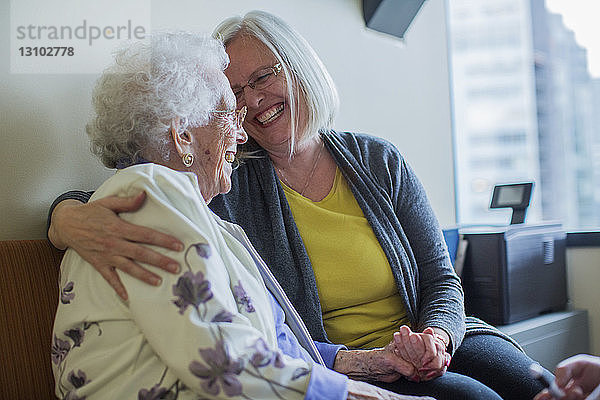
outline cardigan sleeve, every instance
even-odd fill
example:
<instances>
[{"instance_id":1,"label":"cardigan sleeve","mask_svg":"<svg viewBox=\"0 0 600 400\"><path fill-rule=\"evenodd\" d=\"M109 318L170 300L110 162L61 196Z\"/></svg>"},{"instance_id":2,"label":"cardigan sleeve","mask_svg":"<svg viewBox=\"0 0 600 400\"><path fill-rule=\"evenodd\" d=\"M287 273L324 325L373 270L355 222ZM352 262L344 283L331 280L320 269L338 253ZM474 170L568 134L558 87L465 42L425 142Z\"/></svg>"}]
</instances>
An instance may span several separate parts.
<instances>
[{"instance_id":1,"label":"cardigan sleeve","mask_svg":"<svg viewBox=\"0 0 600 400\"><path fill-rule=\"evenodd\" d=\"M447 248L441 229L421 183L413 171L403 158L399 156L398 170L396 184L397 201L394 205L397 216L407 237L417 265L419 273L418 290L419 294L418 313L418 325L416 329L421 330L427 327L434 327L441 328L449 334L450 338L449 352L453 353L463 340L465 329L464 296L460 280L454 270L450 260Z\"/></svg>"},{"instance_id":2,"label":"cardigan sleeve","mask_svg":"<svg viewBox=\"0 0 600 400\"><path fill-rule=\"evenodd\" d=\"M447 332L450 338L449 352L453 353L462 341L465 331L464 297L459 278L454 271L439 224L427 197L425 190L414 172L394 145L386 140L363 134L347 134L336 136L345 142L349 153L359 161L359 167L365 174L365 185L372 190L367 198L371 203L367 205L367 211L380 209L385 211L379 213L384 219L372 218L371 224L377 226L378 238L383 246L393 244L397 246L398 254L407 256L390 261L393 270L400 270L397 277L405 281L400 284L407 289L409 298L405 301L414 300L413 329L422 330L427 327L437 327Z\"/></svg>"},{"instance_id":3,"label":"cardigan sleeve","mask_svg":"<svg viewBox=\"0 0 600 400\"><path fill-rule=\"evenodd\" d=\"M51 224L51 220L52 214L57 205L61 202L65 200L71 199L79 201L83 203L87 203L94 192L92 191L81 191L78 190L74 191L70 191L60 195L54 200L49 209L47 220L46 236L50 243L52 244L48 237L48 232Z\"/></svg>"}]
</instances>

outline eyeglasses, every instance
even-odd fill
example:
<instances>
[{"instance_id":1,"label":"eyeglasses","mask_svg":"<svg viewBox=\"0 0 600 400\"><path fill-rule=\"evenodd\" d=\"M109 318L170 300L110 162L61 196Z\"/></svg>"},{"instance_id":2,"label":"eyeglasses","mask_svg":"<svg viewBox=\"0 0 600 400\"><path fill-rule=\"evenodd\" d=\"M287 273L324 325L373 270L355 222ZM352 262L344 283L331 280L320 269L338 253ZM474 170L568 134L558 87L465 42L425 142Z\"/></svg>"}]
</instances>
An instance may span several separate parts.
<instances>
[{"instance_id":1,"label":"eyeglasses","mask_svg":"<svg viewBox=\"0 0 600 400\"><path fill-rule=\"evenodd\" d=\"M244 95L244 89L248 86L256 90L264 89L268 87L274 83L277 76L281 71L282 67L280 63L273 65L275 66L260 69L256 71L252 74L248 80L246 85L239 87L233 87L232 89L237 101L239 103Z\"/></svg>"},{"instance_id":2,"label":"eyeglasses","mask_svg":"<svg viewBox=\"0 0 600 400\"><path fill-rule=\"evenodd\" d=\"M223 128L227 135L232 134L232 129L236 129L234 130L237 131L243 130L243 123L245 119L247 112L247 107L243 106L240 110L214 110L210 112L216 115L219 125L219 126Z\"/></svg>"}]
</instances>

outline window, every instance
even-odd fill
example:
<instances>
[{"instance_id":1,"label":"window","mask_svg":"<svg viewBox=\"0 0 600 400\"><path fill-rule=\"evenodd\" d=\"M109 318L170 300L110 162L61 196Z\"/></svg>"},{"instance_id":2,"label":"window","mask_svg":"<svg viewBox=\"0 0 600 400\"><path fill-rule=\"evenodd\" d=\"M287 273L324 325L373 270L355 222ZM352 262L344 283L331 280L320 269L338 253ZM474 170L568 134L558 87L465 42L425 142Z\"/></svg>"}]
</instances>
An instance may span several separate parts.
<instances>
[{"instance_id":1,"label":"window","mask_svg":"<svg viewBox=\"0 0 600 400\"><path fill-rule=\"evenodd\" d=\"M600 223L600 79L590 76L585 49L576 42L574 33L566 27L561 16L547 10L544 0L488 0L480 2L469 0L448 0L449 42L453 96L457 207L457 216L459 224L507 223L506 213L488 209L493 185L533 180L535 184L527 222L538 222L545 220L562 221L566 229L598 229Z\"/></svg>"}]
</instances>

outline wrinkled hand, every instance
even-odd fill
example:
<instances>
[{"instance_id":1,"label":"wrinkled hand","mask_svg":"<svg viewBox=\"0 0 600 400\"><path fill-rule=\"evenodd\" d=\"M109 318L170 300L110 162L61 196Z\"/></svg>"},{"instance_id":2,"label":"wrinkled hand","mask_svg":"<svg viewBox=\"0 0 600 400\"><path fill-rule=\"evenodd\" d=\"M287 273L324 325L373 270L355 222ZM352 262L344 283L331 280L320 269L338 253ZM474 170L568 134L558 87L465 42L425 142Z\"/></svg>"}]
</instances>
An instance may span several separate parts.
<instances>
[{"instance_id":1,"label":"wrinkled hand","mask_svg":"<svg viewBox=\"0 0 600 400\"><path fill-rule=\"evenodd\" d=\"M436 400L430 397L420 397L397 394L363 382L356 381L352 379L348 381L348 391L347 400Z\"/></svg>"},{"instance_id":2,"label":"wrinkled hand","mask_svg":"<svg viewBox=\"0 0 600 400\"><path fill-rule=\"evenodd\" d=\"M145 201L146 194L143 192L135 196L122 198L114 196L83 204L75 200L67 200L61 203L54 209L48 234L51 241L58 248L70 247L95 268L113 288L123 300L127 300L127 293L115 269L117 268L140 280L152 285L159 285L161 281L159 276L142 267L137 263L144 263L155 266L169 272L175 273L180 269L177 262L141 244L153 245L177 251L183 250L183 244L175 238L148 228L131 224L118 217L118 213L137 211Z\"/></svg>"},{"instance_id":3,"label":"wrinkled hand","mask_svg":"<svg viewBox=\"0 0 600 400\"><path fill-rule=\"evenodd\" d=\"M588 355L578 355L569 358L559 363L555 371L555 381L558 387L562 389L565 393L564 400L575 400L586 399L600 383L600 358ZM555 398L545 389L537 395L534 400L552 400Z\"/></svg>"},{"instance_id":4,"label":"wrinkled hand","mask_svg":"<svg viewBox=\"0 0 600 400\"><path fill-rule=\"evenodd\" d=\"M395 351L395 344L392 340L384 349L375 349L374 352L375 356L372 361L371 368L378 372L379 378L378 380L385 382L393 382L402 376L407 377L414 376L417 372L415 366L409 361L397 355Z\"/></svg>"},{"instance_id":5,"label":"wrinkled hand","mask_svg":"<svg viewBox=\"0 0 600 400\"><path fill-rule=\"evenodd\" d=\"M385 382L392 382L403 376L415 376L416 370L412 364L398 356L394 351L394 345L392 341L387 347L369 350L340 350L337 354L333 365L334 370L357 380L375 380Z\"/></svg>"},{"instance_id":6,"label":"wrinkled hand","mask_svg":"<svg viewBox=\"0 0 600 400\"><path fill-rule=\"evenodd\" d=\"M407 326L402 326L399 331L394 334L395 353L401 358L412 363L416 370L416 374L408 378L415 381L427 381L443 375L446 371L450 361L450 356L446 351L446 344L440 335L437 334L433 328L427 328L421 333L414 332Z\"/></svg>"}]
</instances>

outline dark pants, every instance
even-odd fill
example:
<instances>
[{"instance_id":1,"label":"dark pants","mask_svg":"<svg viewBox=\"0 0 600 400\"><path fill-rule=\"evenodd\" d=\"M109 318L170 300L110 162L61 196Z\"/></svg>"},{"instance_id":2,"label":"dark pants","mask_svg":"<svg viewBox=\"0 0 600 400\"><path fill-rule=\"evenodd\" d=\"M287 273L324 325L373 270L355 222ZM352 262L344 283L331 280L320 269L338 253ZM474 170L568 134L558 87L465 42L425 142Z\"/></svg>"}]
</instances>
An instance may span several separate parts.
<instances>
[{"instance_id":1,"label":"dark pants","mask_svg":"<svg viewBox=\"0 0 600 400\"><path fill-rule=\"evenodd\" d=\"M533 360L521 352L510 343L503 339L492 335L479 334L466 337L454 355L448 371L443 376L427 382L415 383L402 379L392 383L372 382L378 386L397 393L416 395L426 395L434 397L439 400L483 400L487 399L522 400L532 399L543 387L539 382L529 376L528 369Z\"/></svg>"}]
</instances>

